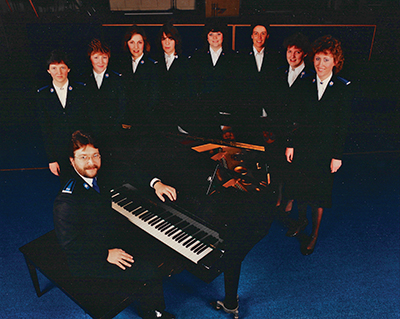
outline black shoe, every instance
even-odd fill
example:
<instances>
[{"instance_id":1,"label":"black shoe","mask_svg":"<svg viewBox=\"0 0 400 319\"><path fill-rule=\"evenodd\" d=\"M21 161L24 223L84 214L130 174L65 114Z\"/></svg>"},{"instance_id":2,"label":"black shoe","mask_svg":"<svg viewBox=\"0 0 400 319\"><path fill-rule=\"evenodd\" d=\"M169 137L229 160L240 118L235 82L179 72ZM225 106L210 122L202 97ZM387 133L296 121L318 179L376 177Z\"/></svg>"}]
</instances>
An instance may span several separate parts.
<instances>
[{"instance_id":1,"label":"black shoe","mask_svg":"<svg viewBox=\"0 0 400 319\"><path fill-rule=\"evenodd\" d=\"M290 237L294 237L296 236L305 229L308 224L308 220L306 219L302 219L295 224L287 231L286 236Z\"/></svg>"},{"instance_id":2,"label":"black shoe","mask_svg":"<svg viewBox=\"0 0 400 319\"><path fill-rule=\"evenodd\" d=\"M156 319L160 318L165 319L175 319L175 316L165 311L153 310L149 311L147 311L143 316L142 318L145 319Z\"/></svg>"},{"instance_id":3,"label":"black shoe","mask_svg":"<svg viewBox=\"0 0 400 319\"><path fill-rule=\"evenodd\" d=\"M308 246L312 240L314 240L315 237L313 236L311 236L309 241L307 241L303 242L300 248L301 253L305 256L311 255L314 251L316 243L316 239L314 245L310 250L308 247Z\"/></svg>"}]
</instances>

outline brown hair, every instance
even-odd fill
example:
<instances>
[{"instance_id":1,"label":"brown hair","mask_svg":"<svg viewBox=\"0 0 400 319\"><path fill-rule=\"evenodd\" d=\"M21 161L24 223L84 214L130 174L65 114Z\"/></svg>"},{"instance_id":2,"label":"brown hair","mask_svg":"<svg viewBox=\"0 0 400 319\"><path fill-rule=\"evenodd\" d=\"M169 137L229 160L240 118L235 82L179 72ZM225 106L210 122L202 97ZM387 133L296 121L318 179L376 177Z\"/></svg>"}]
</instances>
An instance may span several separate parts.
<instances>
[{"instance_id":1,"label":"brown hair","mask_svg":"<svg viewBox=\"0 0 400 319\"><path fill-rule=\"evenodd\" d=\"M179 33L176 27L175 27L170 23L168 23L163 25L159 32L158 38L159 42L159 44L161 47L161 42L163 38L163 36L164 32L168 39L169 38L173 39L175 42L175 50L178 55L182 53L181 40L180 34Z\"/></svg>"},{"instance_id":2,"label":"brown hair","mask_svg":"<svg viewBox=\"0 0 400 319\"><path fill-rule=\"evenodd\" d=\"M136 25L134 25L128 29L124 36L124 42L123 47L125 51L129 51L128 48L128 43L131 38L136 34L138 34L142 36L144 43L144 49L145 53L148 53L150 50L150 44L145 33L144 29Z\"/></svg>"},{"instance_id":3,"label":"brown hair","mask_svg":"<svg viewBox=\"0 0 400 319\"><path fill-rule=\"evenodd\" d=\"M93 147L98 148L96 143L93 137L87 133L83 132L84 131L76 130L72 135L70 143L69 156L74 159L74 152L79 149L88 145L92 145Z\"/></svg>"},{"instance_id":4,"label":"brown hair","mask_svg":"<svg viewBox=\"0 0 400 319\"><path fill-rule=\"evenodd\" d=\"M108 46L104 43L97 39L94 39L89 43L88 48L88 57L90 58L92 54L98 53L106 54L110 59L111 53L111 52Z\"/></svg>"},{"instance_id":5,"label":"brown hair","mask_svg":"<svg viewBox=\"0 0 400 319\"><path fill-rule=\"evenodd\" d=\"M334 38L330 35L326 35L317 39L312 45L312 56L311 58L313 62L315 54L322 52L325 53L330 53L333 57L336 64L334 68L334 74L336 74L343 68L344 58L343 51L341 46L341 42Z\"/></svg>"}]
</instances>

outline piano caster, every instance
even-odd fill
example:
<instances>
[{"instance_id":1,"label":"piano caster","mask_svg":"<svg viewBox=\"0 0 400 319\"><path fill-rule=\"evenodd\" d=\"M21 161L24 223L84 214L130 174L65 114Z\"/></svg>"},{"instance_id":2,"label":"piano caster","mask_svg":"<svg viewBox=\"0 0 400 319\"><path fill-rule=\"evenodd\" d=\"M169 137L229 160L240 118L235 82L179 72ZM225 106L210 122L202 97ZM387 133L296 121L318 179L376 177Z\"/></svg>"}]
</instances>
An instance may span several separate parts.
<instances>
[{"instance_id":1,"label":"piano caster","mask_svg":"<svg viewBox=\"0 0 400 319\"><path fill-rule=\"evenodd\" d=\"M235 319L239 319L239 310L238 312L239 305L234 309L230 309L226 308L223 302L221 301L216 301L211 303L213 307L217 310L223 309L226 313L231 314L233 314L233 318Z\"/></svg>"}]
</instances>

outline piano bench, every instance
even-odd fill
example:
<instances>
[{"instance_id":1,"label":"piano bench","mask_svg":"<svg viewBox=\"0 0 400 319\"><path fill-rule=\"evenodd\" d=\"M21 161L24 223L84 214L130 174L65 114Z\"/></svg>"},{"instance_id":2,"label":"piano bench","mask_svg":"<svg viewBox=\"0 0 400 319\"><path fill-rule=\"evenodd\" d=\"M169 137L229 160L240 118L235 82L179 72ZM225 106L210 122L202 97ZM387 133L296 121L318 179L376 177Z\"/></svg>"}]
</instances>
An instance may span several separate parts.
<instances>
[{"instance_id":1,"label":"piano bench","mask_svg":"<svg viewBox=\"0 0 400 319\"><path fill-rule=\"evenodd\" d=\"M121 289L121 281L117 281L108 279L92 278L82 278L74 277L70 274L65 253L61 248L56 237L54 230L19 248L25 258L28 268L37 296L40 297L52 288L52 286L42 291L40 288L37 271L38 270L78 305L88 314L93 318L100 319L105 319L114 317L128 306L135 301L136 292L140 290L143 284L138 283L137 290L135 286L129 293Z\"/></svg>"}]
</instances>

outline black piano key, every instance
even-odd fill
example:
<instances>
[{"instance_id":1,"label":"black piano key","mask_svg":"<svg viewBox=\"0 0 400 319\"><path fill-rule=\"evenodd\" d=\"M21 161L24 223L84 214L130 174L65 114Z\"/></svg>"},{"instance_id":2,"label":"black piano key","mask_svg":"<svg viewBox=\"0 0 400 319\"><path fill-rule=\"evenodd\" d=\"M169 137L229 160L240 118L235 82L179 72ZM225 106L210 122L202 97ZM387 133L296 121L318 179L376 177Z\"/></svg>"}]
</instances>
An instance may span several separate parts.
<instances>
[{"instance_id":1,"label":"black piano key","mask_svg":"<svg viewBox=\"0 0 400 319\"><path fill-rule=\"evenodd\" d=\"M177 242L181 243L182 242L186 239L190 237L190 235L185 233L181 236L179 236L181 237L177 239Z\"/></svg>"},{"instance_id":2,"label":"black piano key","mask_svg":"<svg viewBox=\"0 0 400 319\"><path fill-rule=\"evenodd\" d=\"M201 243L197 248L193 250L194 253L199 254L200 250L202 250L204 248L208 246L203 243Z\"/></svg>"},{"instance_id":3,"label":"black piano key","mask_svg":"<svg viewBox=\"0 0 400 319\"><path fill-rule=\"evenodd\" d=\"M183 244L183 245L188 248L196 242L199 241L195 238L193 238L188 240Z\"/></svg>"},{"instance_id":4,"label":"black piano key","mask_svg":"<svg viewBox=\"0 0 400 319\"><path fill-rule=\"evenodd\" d=\"M145 220L146 218L146 217L154 215L150 212L148 210L147 212L139 216L140 219Z\"/></svg>"},{"instance_id":5,"label":"black piano key","mask_svg":"<svg viewBox=\"0 0 400 319\"><path fill-rule=\"evenodd\" d=\"M138 209L133 211L132 212L133 215L138 216L141 214L145 212L146 212L148 211L144 208L142 207Z\"/></svg>"},{"instance_id":6,"label":"black piano key","mask_svg":"<svg viewBox=\"0 0 400 319\"><path fill-rule=\"evenodd\" d=\"M149 213L151 214L146 217L142 219L147 222L148 222L154 218L155 217L157 216L152 212Z\"/></svg>"},{"instance_id":7,"label":"black piano key","mask_svg":"<svg viewBox=\"0 0 400 319\"><path fill-rule=\"evenodd\" d=\"M155 216L157 217L147 223L149 223L149 225L153 226L162 221L164 220L158 216Z\"/></svg>"},{"instance_id":8,"label":"black piano key","mask_svg":"<svg viewBox=\"0 0 400 319\"><path fill-rule=\"evenodd\" d=\"M186 247L192 243L193 241L197 241L197 239L191 236L189 238L182 243L182 245Z\"/></svg>"},{"instance_id":9,"label":"black piano key","mask_svg":"<svg viewBox=\"0 0 400 319\"><path fill-rule=\"evenodd\" d=\"M172 226L173 226L172 224L167 221L165 221L162 226L161 224L160 227L156 228L161 232L162 232L171 227Z\"/></svg>"},{"instance_id":10,"label":"black piano key","mask_svg":"<svg viewBox=\"0 0 400 319\"><path fill-rule=\"evenodd\" d=\"M204 247L197 252L197 254L201 254L202 252L208 248L209 247L205 245Z\"/></svg>"},{"instance_id":11,"label":"black piano key","mask_svg":"<svg viewBox=\"0 0 400 319\"><path fill-rule=\"evenodd\" d=\"M167 220L168 219L165 219L166 221L167 222L175 225L177 222L181 221L181 219L175 216L172 216L172 217ZM159 225L160 226L155 228L159 229L165 225Z\"/></svg>"},{"instance_id":12,"label":"black piano key","mask_svg":"<svg viewBox=\"0 0 400 319\"><path fill-rule=\"evenodd\" d=\"M153 224L151 223L155 221L153 220L159 220L159 217L155 215L152 217L152 218L147 220L147 222L149 225Z\"/></svg>"},{"instance_id":13,"label":"black piano key","mask_svg":"<svg viewBox=\"0 0 400 319\"><path fill-rule=\"evenodd\" d=\"M180 229L175 227L176 228L173 228L169 230L164 234L168 235L170 237L178 231L180 231Z\"/></svg>"},{"instance_id":14,"label":"black piano key","mask_svg":"<svg viewBox=\"0 0 400 319\"><path fill-rule=\"evenodd\" d=\"M194 251L201 245L203 244L200 242L198 243L190 249L193 251Z\"/></svg>"},{"instance_id":15,"label":"black piano key","mask_svg":"<svg viewBox=\"0 0 400 319\"><path fill-rule=\"evenodd\" d=\"M163 220L161 222L154 226L155 228L156 229L161 231L161 229L162 229L166 226L171 224L167 221Z\"/></svg>"},{"instance_id":16,"label":"black piano key","mask_svg":"<svg viewBox=\"0 0 400 319\"><path fill-rule=\"evenodd\" d=\"M159 218L157 219L159 220L155 220L149 225L156 226L154 227L158 226L157 223L161 221L164 221L170 217L173 214L167 211L162 212L164 213L158 214L157 214Z\"/></svg>"},{"instance_id":17,"label":"black piano key","mask_svg":"<svg viewBox=\"0 0 400 319\"><path fill-rule=\"evenodd\" d=\"M138 205L137 204L132 202L132 203L129 204L124 207L125 210L129 212L130 212L140 206Z\"/></svg>"},{"instance_id":18,"label":"black piano key","mask_svg":"<svg viewBox=\"0 0 400 319\"><path fill-rule=\"evenodd\" d=\"M176 235L172 237L174 240L178 240L182 235L183 237L183 234L187 234L185 232L180 229L181 231L181 232L176 234Z\"/></svg>"}]
</instances>

